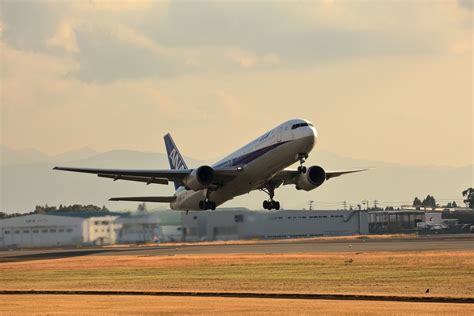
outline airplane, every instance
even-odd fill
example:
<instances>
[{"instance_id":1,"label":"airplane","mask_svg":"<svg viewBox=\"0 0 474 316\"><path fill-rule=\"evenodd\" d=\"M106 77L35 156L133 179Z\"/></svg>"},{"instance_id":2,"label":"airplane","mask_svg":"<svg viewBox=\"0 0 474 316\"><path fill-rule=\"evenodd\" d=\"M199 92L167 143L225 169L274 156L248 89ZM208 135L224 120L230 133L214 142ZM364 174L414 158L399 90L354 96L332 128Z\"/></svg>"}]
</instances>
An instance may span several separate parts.
<instances>
[{"instance_id":1,"label":"airplane","mask_svg":"<svg viewBox=\"0 0 474 316\"><path fill-rule=\"evenodd\" d=\"M164 140L171 169L153 169L149 170L137 169L106 169L63 167L56 167L52 169L67 171L96 174L100 177L116 180L134 181L149 184L159 184L166 185L173 181L176 190L174 195L170 196L118 197L108 199L112 201L129 201L170 203L171 210L214 210L220 205L236 197L256 190L260 190L268 194L269 198L263 202L263 208L269 210L280 210L280 203L274 199L276 189L282 185L294 185L297 190L310 191L322 185L326 181L337 176L368 170L362 169L339 171L328 171L317 165L306 167L304 164L317 141L317 132L314 126L310 121L302 119L292 119L281 124L217 162L211 166L203 165L190 170L169 133L164 136ZM299 167L295 170L284 169L299 161Z\"/></svg>"}]
</instances>

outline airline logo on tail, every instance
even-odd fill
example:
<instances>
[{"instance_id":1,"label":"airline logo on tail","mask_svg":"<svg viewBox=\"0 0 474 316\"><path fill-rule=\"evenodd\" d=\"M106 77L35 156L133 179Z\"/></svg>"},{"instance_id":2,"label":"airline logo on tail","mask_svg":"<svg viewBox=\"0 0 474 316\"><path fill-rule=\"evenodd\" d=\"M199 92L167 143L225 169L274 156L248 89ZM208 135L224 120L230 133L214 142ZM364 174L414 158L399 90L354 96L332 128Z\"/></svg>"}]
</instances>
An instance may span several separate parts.
<instances>
[{"instance_id":1,"label":"airline logo on tail","mask_svg":"<svg viewBox=\"0 0 474 316\"><path fill-rule=\"evenodd\" d=\"M171 168L174 169L187 169L179 153L176 148L173 148L169 154L169 159Z\"/></svg>"},{"instance_id":2,"label":"airline logo on tail","mask_svg":"<svg viewBox=\"0 0 474 316\"><path fill-rule=\"evenodd\" d=\"M188 169L188 168L176 145L173 140L170 134L169 133L164 136L164 140L168 156L169 163L171 169ZM182 184L178 181L174 181L175 189L177 190Z\"/></svg>"}]
</instances>

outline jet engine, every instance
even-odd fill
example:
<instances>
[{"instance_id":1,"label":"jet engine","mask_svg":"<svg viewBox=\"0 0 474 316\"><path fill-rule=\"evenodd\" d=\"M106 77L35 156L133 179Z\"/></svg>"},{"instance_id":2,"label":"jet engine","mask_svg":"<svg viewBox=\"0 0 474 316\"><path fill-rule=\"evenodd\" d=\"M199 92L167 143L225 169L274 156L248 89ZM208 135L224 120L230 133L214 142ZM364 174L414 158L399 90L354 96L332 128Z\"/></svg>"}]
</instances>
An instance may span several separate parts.
<instances>
[{"instance_id":1,"label":"jet engine","mask_svg":"<svg viewBox=\"0 0 474 316\"><path fill-rule=\"evenodd\" d=\"M314 189L318 187L323 184L326 179L326 175L325 171L322 167L318 166L310 166L305 173L301 173L295 181L296 189L301 190L309 191Z\"/></svg>"},{"instance_id":2,"label":"jet engine","mask_svg":"<svg viewBox=\"0 0 474 316\"><path fill-rule=\"evenodd\" d=\"M206 188L210 186L214 179L214 170L212 167L204 165L197 168L192 171L183 181L183 183L188 190L198 191Z\"/></svg>"}]
</instances>

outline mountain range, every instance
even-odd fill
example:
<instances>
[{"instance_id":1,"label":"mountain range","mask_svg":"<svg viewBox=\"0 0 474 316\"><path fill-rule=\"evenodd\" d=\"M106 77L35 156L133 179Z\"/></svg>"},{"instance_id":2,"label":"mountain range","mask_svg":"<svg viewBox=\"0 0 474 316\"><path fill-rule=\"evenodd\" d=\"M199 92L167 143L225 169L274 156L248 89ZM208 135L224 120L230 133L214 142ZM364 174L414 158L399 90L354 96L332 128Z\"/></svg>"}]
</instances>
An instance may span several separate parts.
<instances>
[{"instance_id":1,"label":"mountain range","mask_svg":"<svg viewBox=\"0 0 474 316\"><path fill-rule=\"evenodd\" d=\"M168 159L164 153L121 150L98 152L86 147L54 156L50 156L33 149L15 150L0 144L1 182L0 211L9 213L16 212L28 212L34 209L35 205L88 204L104 205L112 210L135 210L138 203L114 202L107 201L111 196L173 195L173 186L152 185L99 178L93 175L53 171L55 165L86 167L121 168L150 168L163 169L168 168ZM461 167L433 166L428 163L423 166L409 166L378 161L359 160L316 149L308 160L307 166L317 164L328 170L338 170L371 167L368 171L332 179L315 190L308 192L295 190L293 186L280 187L276 192L276 199L281 202L282 208L291 209L307 208L308 201L312 200L316 209L327 209L342 208L345 200L347 206L360 204L365 199L372 205L376 199L379 206L409 204L416 196L422 199L429 194L435 196L440 204L454 200L459 204L462 200L461 191L473 185L473 165ZM262 201L267 198L265 193L256 191L233 199L222 206L229 207L247 207L253 209L261 209ZM185 157L188 166L198 166L213 163ZM168 204L153 204L149 208L168 209Z\"/></svg>"}]
</instances>

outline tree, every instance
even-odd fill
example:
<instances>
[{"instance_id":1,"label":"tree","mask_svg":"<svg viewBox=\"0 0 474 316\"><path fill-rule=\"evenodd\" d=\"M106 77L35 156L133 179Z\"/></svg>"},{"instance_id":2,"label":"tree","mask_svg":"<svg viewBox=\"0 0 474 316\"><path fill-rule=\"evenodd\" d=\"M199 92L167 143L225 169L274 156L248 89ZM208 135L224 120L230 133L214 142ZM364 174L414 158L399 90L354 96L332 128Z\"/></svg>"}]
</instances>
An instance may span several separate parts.
<instances>
[{"instance_id":1,"label":"tree","mask_svg":"<svg viewBox=\"0 0 474 316\"><path fill-rule=\"evenodd\" d=\"M467 198L463 201L469 208L474 209L474 190L472 187L467 189L462 192L463 197L465 197Z\"/></svg>"},{"instance_id":2,"label":"tree","mask_svg":"<svg viewBox=\"0 0 474 316\"><path fill-rule=\"evenodd\" d=\"M427 197L423 200L422 205L424 207L428 207L435 208L436 206L436 201L434 197L435 196L427 195Z\"/></svg>"},{"instance_id":3,"label":"tree","mask_svg":"<svg viewBox=\"0 0 474 316\"><path fill-rule=\"evenodd\" d=\"M422 204L421 200L417 197L416 196L413 202L413 207L418 207L422 206Z\"/></svg>"}]
</instances>

